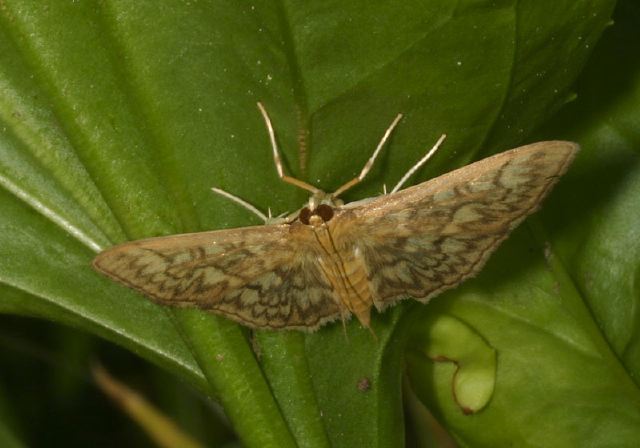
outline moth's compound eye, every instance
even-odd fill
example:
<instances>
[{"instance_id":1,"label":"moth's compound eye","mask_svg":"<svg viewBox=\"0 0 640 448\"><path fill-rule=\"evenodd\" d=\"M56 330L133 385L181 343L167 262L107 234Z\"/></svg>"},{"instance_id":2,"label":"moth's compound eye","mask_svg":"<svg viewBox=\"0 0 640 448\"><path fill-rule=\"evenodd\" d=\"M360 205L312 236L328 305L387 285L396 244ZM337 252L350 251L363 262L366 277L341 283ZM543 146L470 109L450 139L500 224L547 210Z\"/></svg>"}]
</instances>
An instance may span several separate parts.
<instances>
[{"instance_id":1,"label":"moth's compound eye","mask_svg":"<svg viewBox=\"0 0 640 448\"><path fill-rule=\"evenodd\" d=\"M330 206L326 204L320 204L316 209L313 214L320 216L324 222L327 222L331 220L334 214L333 208Z\"/></svg>"},{"instance_id":2,"label":"moth's compound eye","mask_svg":"<svg viewBox=\"0 0 640 448\"><path fill-rule=\"evenodd\" d=\"M306 225L309 225L309 220L312 214L311 210L309 208L305 207L300 211L300 212L298 217L300 221L301 222Z\"/></svg>"}]
</instances>

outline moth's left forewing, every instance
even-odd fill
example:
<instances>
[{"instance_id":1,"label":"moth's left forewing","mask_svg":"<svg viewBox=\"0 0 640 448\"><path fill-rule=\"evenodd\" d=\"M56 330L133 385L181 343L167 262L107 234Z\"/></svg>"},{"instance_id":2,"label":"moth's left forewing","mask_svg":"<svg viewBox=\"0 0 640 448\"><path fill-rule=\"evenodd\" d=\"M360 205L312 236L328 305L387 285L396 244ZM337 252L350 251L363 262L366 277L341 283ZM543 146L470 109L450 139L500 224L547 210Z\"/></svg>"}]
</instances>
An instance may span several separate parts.
<instances>
[{"instance_id":1,"label":"moth's left forewing","mask_svg":"<svg viewBox=\"0 0 640 448\"><path fill-rule=\"evenodd\" d=\"M532 144L511 150L480 161L418 185L362 203L347 204L336 221L342 220L350 225L335 224L340 245L349 245L363 255L376 306L381 309L404 297L410 296L425 301L444 290L454 287L480 270L490 255L520 222L539 207L541 202L571 163L578 148L574 142L552 141Z\"/></svg>"},{"instance_id":2,"label":"moth's left forewing","mask_svg":"<svg viewBox=\"0 0 640 448\"><path fill-rule=\"evenodd\" d=\"M312 231L299 224L293 225L277 224L155 238L130 242L108 249L97 256L93 264L94 268L117 281L141 292L158 303L175 306L193 306L220 314L254 328L289 328L313 330L323 324L339 317L340 311L333 300L330 284L315 264L315 242Z\"/></svg>"}]
</instances>

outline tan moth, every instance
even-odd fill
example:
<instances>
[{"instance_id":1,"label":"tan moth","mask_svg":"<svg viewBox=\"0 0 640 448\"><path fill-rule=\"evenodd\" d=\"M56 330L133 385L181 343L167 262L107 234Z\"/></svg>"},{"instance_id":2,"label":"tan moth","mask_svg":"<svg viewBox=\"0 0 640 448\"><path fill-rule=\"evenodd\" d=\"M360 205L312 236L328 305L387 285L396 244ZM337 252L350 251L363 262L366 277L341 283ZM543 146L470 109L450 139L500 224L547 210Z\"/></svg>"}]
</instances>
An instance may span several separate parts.
<instances>
[{"instance_id":1,"label":"tan moth","mask_svg":"<svg viewBox=\"0 0 640 448\"><path fill-rule=\"evenodd\" d=\"M315 330L323 324L355 315L364 327L369 327L371 306L380 311L402 299L411 297L424 302L479 272L492 252L526 216L534 212L574 158L579 146L573 142L551 141L535 143L498 154L415 186L400 190L410 176L432 156L445 136L402 178L389 194L345 204L338 197L365 177L401 116L396 117L359 175L330 194L284 173L272 125L264 107L257 103L268 130L277 172L281 180L312 192L308 204L288 217L269 218L248 203L220 189L214 191L244 206L265 220L266 225L153 238L125 243L106 250L95 258L93 265L97 270L162 304L178 306L192 306L219 314L253 328Z\"/></svg>"}]
</instances>

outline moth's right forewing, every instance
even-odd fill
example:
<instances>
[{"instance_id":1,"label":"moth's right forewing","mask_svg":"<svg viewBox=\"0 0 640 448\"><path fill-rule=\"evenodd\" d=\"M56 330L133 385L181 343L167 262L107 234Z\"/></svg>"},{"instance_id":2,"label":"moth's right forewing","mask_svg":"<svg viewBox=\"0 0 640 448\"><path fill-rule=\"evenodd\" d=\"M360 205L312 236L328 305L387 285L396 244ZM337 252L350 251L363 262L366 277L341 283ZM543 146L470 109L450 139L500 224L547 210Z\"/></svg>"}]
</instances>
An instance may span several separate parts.
<instances>
[{"instance_id":1,"label":"moth's right forewing","mask_svg":"<svg viewBox=\"0 0 640 448\"><path fill-rule=\"evenodd\" d=\"M578 148L576 144L568 142L541 142L502 153L393 194L382 196L364 204L345 208L345 216L349 216L350 226L334 225L344 231L339 232L340 244L353 240L366 261L370 283L374 293L376 306L381 309L409 295L424 301L445 290L453 287L478 272L495 249L523 219L538 208L541 202L572 161Z\"/></svg>"},{"instance_id":2,"label":"moth's right forewing","mask_svg":"<svg viewBox=\"0 0 640 448\"><path fill-rule=\"evenodd\" d=\"M433 199L442 204L449 200L455 203L464 194L475 193L481 196L485 193L483 201L493 194L501 194L508 190L528 191L530 193L537 192L542 196L551 189L561 175L565 173L580 147L575 143L563 141L548 141L535 143L506 151L452 171L430 180L389 195L383 195L368 202L358 210L370 218L379 218L415 208ZM527 195L524 201L520 201L520 208L524 208L528 205L541 203L537 198ZM511 201L516 202L514 197Z\"/></svg>"}]
</instances>

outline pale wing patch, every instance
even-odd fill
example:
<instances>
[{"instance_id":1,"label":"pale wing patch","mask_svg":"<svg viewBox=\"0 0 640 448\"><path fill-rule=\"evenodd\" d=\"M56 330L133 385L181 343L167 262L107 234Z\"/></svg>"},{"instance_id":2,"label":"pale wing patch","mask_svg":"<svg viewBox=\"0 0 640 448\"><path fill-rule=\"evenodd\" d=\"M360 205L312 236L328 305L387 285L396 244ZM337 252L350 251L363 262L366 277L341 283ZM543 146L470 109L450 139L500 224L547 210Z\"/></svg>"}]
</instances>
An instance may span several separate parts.
<instances>
[{"instance_id":1,"label":"pale wing patch","mask_svg":"<svg viewBox=\"0 0 640 448\"><path fill-rule=\"evenodd\" d=\"M193 306L218 313L252 327L313 329L340 316L339 310L333 299L331 286L315 264L315 253L312 246L306 248L304 236L290 237L288 225L273 225L142 240L117 246L102 253L94 260L94 266L102 272L144 293L159 303L177 306Z\"/></svg>"},{"instance_id":2,"label":"pale wing patch","mask_svg":"<svg viewBox=\"0 0 640 448\"><path fill-rule=\"evenodd\" d=\"M571 163L578 146L564 142L545 142L505 152L389 196L383 196L360 206L351 207L347 206L334 225L339 247L349 248L355 240L366 261L367 273L376 307L382 309L400 299L411 296L423 302L445 290L453 287L480 270L490 255L518 224L538 208L542 200Z\"/></svg>"}]
</instances>

